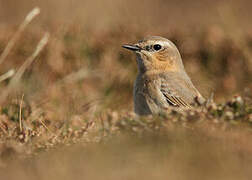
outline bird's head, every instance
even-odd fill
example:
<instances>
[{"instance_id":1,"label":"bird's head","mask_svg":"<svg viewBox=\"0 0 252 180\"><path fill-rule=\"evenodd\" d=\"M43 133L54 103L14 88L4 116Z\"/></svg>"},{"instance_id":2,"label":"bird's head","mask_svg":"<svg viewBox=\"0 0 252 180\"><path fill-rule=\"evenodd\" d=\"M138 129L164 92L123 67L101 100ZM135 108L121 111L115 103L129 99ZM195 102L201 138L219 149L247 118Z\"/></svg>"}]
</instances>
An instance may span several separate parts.
<instances>
[{"instance_id":1,"label":"bird's head","mask_svg":"<svg viewBox=\"0 0 252 180\"><path fill-rule=\"evenodd\" d=\"M137 61L138 67L140 72L144 72L152 70L157 71L179 71L184 70L184 67L181 58L180 54L176 46L169 40L165 38L157 36L151 36L139 41L138 43L134 44L126 44L121 47L131 50L135 52L137 56Z\"/></svg>"}]
</instances>

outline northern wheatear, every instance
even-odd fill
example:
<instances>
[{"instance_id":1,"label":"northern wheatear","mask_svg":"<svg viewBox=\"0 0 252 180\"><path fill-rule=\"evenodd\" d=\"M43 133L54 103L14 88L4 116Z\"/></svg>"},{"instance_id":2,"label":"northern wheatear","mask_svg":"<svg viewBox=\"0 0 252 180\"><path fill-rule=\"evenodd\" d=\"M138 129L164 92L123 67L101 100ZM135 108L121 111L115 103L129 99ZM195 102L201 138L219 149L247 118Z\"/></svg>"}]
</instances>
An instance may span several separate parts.
<instances>
[{"instance_id":1,"label":"northern wheatear","mask_svg":"<svg viewBox=\"0 0 252 180\"><path fill-rule=\"evenodd\" d=\"M167 110L169 108L177 108L181 109L186 108L190 108L196 102L201 104L205 102L205 100L192 83L184 68L182 60L179 52L176 46L168 39L156 36L152 36L144 39L135 44L129 45L123 45L124 48L134 51L137 55L138 73L137 77L134 84L134 90L133 94L134 98L134 110L136 114L141 115L147 115L156 113Z\"/></svg>"}]
</instances>

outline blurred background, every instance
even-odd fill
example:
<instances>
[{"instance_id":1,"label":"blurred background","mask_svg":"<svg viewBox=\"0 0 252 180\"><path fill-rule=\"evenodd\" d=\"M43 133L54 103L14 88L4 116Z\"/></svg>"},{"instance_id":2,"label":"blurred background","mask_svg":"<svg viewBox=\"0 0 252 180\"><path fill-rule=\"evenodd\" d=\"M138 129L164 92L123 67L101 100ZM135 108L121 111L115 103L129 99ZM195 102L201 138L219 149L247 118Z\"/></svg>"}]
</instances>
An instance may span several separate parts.
<instances>
[{"instance_id":1,"label":"blurred background","mask_svg":"<svg viewBox=\"0 0 252 180\"><path fill-rule=\"evenodd\" d=\"M151 130L159 128L159 124L164 124L163 131L156 136L155 133L142 139L129 136L114 139L106 145L102 144L103 137L109 137L120 126L133 132L145 127L141 122L132 118L133 103L132 92L137 70L134 54L121 48L122 44L136 42L146 36L151 35L163 36L173 41L179 48L187 71L195 85L206 98L214 91L214 100L218 103L223 103L235 96L252 91L252 1L246 0L182 0L178 1L166 0L126 0L18 0L0 0L0 54L1 54L28 13L35 7L39 7L41 12L22 33L10 53L0 67L0 75L11 69L17 70L35 50L37 44L46 31L50 33L49 43L25 72L20 83L1 106L0 120L0 175L6 179L35 179L62 179L66 177L80 179L84 177L99 178L105 175L114 179L118 177L142 178L144 174L146 179L164 179L168 175L173 179L188 179L188 175L194 179L245 179L251 175L250 169L252 146L250 142L251 130L232 131L225 133L220 130L230 127L224 123L237 124L244 119L247 127L251 127L251 105L245 110L233 104L233 111L223 106L227 113L220 110L212 116L211 112L205 116L190 114L180 121L176 114L169 119L151 118L142 122L154 121ZM186 120L192 122L201 118L205 119L205 126L195 123L199 128L192 126L177 132L176 122L183 126ZM101 142L87 148L83 143L78 147L64 149L59 144L68 146L80 140ZM10 81L8 79L0 83L0 91L4 93ZM16 154L23 156L28 154L29 158L16 162ZM51 148L56 148L53 154L44 152ZM20 130L20 116L23 123L24 131ZM6 166L5 159L11 160L10 166ZM30 157L38 152L43 152L38 156ZM211 121L204 118L212 117ZM222 127L217 129L214 125Z\"/></svg>"}]
</instances>

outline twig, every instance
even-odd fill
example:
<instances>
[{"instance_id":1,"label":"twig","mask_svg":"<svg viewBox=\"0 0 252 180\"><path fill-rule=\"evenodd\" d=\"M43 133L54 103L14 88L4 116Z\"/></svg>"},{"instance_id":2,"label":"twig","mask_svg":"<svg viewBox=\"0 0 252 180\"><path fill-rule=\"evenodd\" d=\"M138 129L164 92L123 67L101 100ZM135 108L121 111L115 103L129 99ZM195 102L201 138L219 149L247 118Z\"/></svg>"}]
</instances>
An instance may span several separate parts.
<instances>
[{"instance_id":1,"label":"twig","mask_svg":"<svg viewBox=\"0 0 252 180\"><path fill-rule=\"evenodd\" d=\"M0 127L2 131L6 134L8 134L8 133L3 126L3 125L0 121Z\"/></svg>"},{"instance_id":2,"label":"twig","mask_svg":"<svg viewBox=\"0 0 252 180\"><path fill-rule=\"evenodd\" d=\"M34 52L22 65L18 70L14 77L11 80L7 88L0 96L0 103L2 103L6 98L10 92L11 91L17 86L23 74L27 68L34 60L43 49L48 42L49 38L49 33L46 33L40 41L37 46Z\"/></svg>"},{"instance_id":3,"label":"twig","mask_svg":"<svg viewBox=\"0 0 252 180\"><path fill-rule=\"evenodd\" d=\"M39 117L40 124L41 123L46 130L56 137L57 137L45 124Z\"/></svg>"},{"instance_id":4,"label":"twig","mask_svg":"<svg viewBox=\"0 0 252 180\"><path fill-rule=\"evenodd\" d=\"M24 95L23 93L20 103L19 112L19 124L20 132L23 132L22 123L22 106Z\"/></svg>"},{"instance_id":5,"label":"twig","mask_svg":"<svg viewBox=\"0 0 252 180\"><path fill-rule=\"evenodd\" d=\"M213 91L210 95L210 96L207 100L206 105L209 105L213 103L214 102L213 98L214 100L214 93Z\"/></svg>"},{"instance_id":6,"label":"twig","mask_svg":"<svg viewBox=\"0 0 252 180\"><path fill-rule=\"evenodd\" d=\"M32 21L32 19L40 13L40 9L37 7L33 9L26 17L22 24L21 24L16 32L8 43L0 57L0 66L3 63L6 58L13 47L15 43L28 24Z\"/></svg>"},{"instance_id":7,"label":"twig","mask_svg":"<svg viewBox=\"0 0 252 180\"><path fill-rule=\"evenodd\" d=\"M16 74L11 81L10 84L13 83L13 85L16 85L18 83L27 67L31 65L31 64L38 55L48 42L49 38L49 33L45 33L45 34L40 41L37 46L34 52L22 65L19 69Z\"/></svg>"},{"instance_id":8,"label":"twig","mask_svg":"<svg viewBox=\"0 0 252 180\"><path fill-rule=\"evenodd\" d=\"M0 76L0 82L1 82L11 77L15 74L15 70L13 69L10 70L4 74Z\"/></svg>"}]
</instances>

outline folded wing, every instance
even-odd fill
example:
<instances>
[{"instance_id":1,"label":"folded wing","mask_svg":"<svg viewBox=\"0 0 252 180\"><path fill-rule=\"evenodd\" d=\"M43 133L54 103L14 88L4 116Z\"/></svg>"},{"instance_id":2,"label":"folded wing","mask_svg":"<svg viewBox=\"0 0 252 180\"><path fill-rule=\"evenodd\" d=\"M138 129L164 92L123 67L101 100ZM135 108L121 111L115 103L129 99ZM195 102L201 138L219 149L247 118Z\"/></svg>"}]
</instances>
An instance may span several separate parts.
<instances>
[{"instance_id":1,"label":"folded wing","mask_svg":"<svg viewBox=\"0 0 252 180\"><path fill-rule=\"evenodd\" d=\"M199 103L203 103L205 101L204 99L197 90L192 83L190 79L186 74L182 74L174 73L170 72L172 73L168 73L162 74L160 75L161 79L161 86L160 90L166 99L167 103L172 106L177 107L186 108L190 108L192 104L196 103L196 99Z\"/></svg>"}]
</instances>

